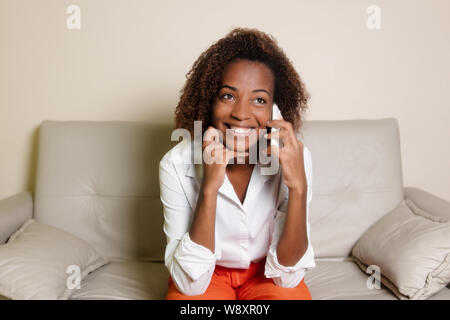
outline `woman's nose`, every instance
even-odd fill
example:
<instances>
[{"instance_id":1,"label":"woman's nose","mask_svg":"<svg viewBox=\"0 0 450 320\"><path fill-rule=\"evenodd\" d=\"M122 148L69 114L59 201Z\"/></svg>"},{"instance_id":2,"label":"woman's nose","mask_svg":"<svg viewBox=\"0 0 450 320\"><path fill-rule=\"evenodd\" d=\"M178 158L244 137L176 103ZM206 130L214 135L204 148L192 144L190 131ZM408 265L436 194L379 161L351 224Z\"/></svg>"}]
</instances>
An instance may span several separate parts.
<instances>
[{"instance_id":1,"label":"woman's nose","mask_svg":"<svg viewBox=\"0 0 450 320\"><path fill-rule=\"evenodd\" d=\"M242 121L243 120L249 119L251 116L251 107L248 103L244 102L239 102L237 103L236 103L233 109L231 116Z\"/></svg>"}]
</instances>

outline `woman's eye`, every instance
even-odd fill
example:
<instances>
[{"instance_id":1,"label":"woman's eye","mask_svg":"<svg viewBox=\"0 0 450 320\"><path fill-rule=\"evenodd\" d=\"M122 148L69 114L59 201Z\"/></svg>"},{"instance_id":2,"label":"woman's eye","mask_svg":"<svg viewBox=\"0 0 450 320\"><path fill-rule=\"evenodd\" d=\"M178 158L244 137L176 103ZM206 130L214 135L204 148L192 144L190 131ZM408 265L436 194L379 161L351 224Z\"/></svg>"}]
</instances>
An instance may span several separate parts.
<instances>
[{"instance_id":1,"label":"woman's eye","mask_svg":"<svg viewBox=\"0 0 450 320\"><path fill-rule=\"evenodd\" d=\"M257 98L258 102L261 103L266 103L266 101L265 100L261 98Z\"/></svg>"},{"instance_id":2,"label":"woman's eye","mask_svg":"<svg viewBox=\"0 0 450 320\"><path fill-rule=\"evenodd\" d=\"M230 94L226 93L227 94L222 95L222 98L227 97L231 97L229 98L234 97Z\"/></svg>"}]
</instances>

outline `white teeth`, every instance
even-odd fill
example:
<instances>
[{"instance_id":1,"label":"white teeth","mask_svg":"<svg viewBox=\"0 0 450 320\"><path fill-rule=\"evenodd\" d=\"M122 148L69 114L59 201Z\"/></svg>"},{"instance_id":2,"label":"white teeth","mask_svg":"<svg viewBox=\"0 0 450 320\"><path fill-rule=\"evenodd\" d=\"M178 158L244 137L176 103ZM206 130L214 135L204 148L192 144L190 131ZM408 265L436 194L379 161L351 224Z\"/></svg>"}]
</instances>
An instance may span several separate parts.
<instances>
[{"instance_id":1,"label":"white teeth","mask_svg":"<svg viewBox=\"0 0 450 320\"><path fill-rule=\"evenodd\" d=\"M253 128L247 128L237 127L233 127L230 129L232 134L247 134L253 131L255 129Z\"/></svg>"},{"instance_id":2,"label":"white teeth","mask_svg":"<svg viewBox=\"0 0 450 320\"><path fill-rule=\"evenodd\" d=\"M236 131L234 132L241 133L246 133L251 131L253 129L249 128L246 129L242 128L237 128L232 130Z\"/></svg>"}]
</instances>

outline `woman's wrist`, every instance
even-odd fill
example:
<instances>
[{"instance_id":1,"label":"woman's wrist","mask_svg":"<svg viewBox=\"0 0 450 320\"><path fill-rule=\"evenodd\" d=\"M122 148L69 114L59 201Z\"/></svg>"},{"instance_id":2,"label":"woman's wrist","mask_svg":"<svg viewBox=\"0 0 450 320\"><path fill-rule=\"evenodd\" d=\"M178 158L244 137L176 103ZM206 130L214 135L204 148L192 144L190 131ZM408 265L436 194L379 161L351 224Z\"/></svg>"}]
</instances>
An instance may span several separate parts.
<instances>
[{"instance_id":1,"label":"woman's wrist","mask_svg":"<svg viewBox=\"0 0 450 320\"><path fill-rule=\"evenodd\" d=\"M218 188L214 187L215 186L211 186L203 185L203 183L200 192L202 193L203 197L217 197L218 192Z\"/></svg>"},{"instance_id":2,"label":"woman's wrist","mask_svg":"<svg viewBox=\"0 0 450 320\"><path fill-rule=\"evenodd\" d=\"M291 196L296 196L303 197L307 195L307 186L305 187L301 186L303 187L296 187L288 188L290 197Z\"/></svg>"}]
</instances>

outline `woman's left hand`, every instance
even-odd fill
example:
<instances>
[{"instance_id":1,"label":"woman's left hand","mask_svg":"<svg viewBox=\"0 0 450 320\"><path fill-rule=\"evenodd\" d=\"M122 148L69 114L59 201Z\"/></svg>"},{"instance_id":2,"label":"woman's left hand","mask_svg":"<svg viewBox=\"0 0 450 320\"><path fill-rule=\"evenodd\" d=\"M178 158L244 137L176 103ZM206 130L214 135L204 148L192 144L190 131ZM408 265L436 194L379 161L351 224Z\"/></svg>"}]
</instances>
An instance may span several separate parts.
<instances>
[{"instance_id":1,"label":"woman's left hand","mask_svg":"<svg viewBox=\"0 0 450 320\"><path fill-rule=\"evenodd\" d=\"M281 129L277 133L271 132L266 135L266 139L270 139L273 133L275 138L279 138L283 145L281 148L276 146L269 145L267 150L269 155L273 155L278 157L283 171L283 181L290 191L293 190L304 193L307 193L307 181L304 166L303 147L304 149L303 143L297 139L291 123L287 121L279 119L280 120L271 120L267 122L267 126Z\"/></svg>"}]
</instances>

